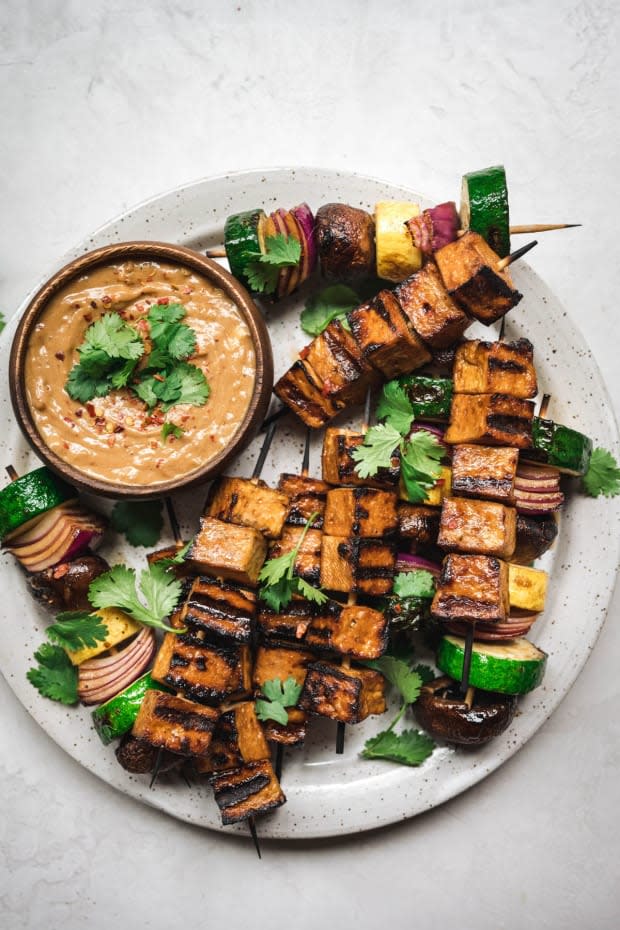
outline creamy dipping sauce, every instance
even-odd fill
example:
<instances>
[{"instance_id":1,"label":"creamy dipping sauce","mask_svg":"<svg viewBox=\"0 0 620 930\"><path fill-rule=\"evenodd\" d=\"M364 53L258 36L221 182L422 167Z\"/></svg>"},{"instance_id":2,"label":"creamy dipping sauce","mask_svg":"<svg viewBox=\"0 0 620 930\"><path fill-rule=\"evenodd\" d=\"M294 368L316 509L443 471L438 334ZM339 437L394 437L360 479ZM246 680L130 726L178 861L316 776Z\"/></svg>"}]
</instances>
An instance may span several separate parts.
<instances>
[{"instance_id":1,"label":"creamy dipping sauce","mask_svg":"<svg viewBox=\"0 0 620 930\"><path fill-rule=\"evenodd\" d=\"M71 282L48 303L33 330L28 346L25 367L26 397L38 431L51 450L62 459L91 476L108 481L150 486L186 475L208 463L231 442L250 405L256 378L256 359L250 330L232 299L205 278L187 268L166 263L129 261L97 268ZM141 327L150 307L159 302L181 303L187 312L182 321L196 332L196 353L186 361L202 369L211 390L205 405L178 404L163 415L157 407L150 415L144 403L126 388L82 404L71 399L65 389L69 373L79 361L78 349L88 327L106 313L118 312L129 325ZM163 420L181 427L183 435L162 440Z\"/></svg>"}]
</instances>

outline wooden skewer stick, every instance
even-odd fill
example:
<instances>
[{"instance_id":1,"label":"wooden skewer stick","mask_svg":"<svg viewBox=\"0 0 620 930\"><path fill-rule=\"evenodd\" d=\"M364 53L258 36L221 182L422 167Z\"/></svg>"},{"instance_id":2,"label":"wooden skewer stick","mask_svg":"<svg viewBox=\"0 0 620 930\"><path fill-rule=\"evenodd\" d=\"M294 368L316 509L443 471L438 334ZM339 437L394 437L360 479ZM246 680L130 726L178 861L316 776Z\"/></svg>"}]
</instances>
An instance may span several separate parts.
<instances>
[{"instance_id":1,"label":"wooden skewer stick","mask_svg":"<svg viewBox=\"0 0 620 930\"><path fill-rule=\"evenodd\" d=\"M539 410L537 414L539 418L543 419L547 417L548 409L551 399L551 394L543 394L541 401Z\"/></svg>"},{"instance_id":2,"label":"wooden skewer stick","mask_svg":"<svg viewBox=\"0 0 620 930\"><path fill-rule=\"evenodd\" d=\"M533 240L533 241L522 247L499 261L496 266L497 271L501 271L530 251L532 248L538 244L537 240Z\"/></svg>"},{"instance_id":3,"label":"wooden skewer stick","mask_svg":"<svg viewBox=\"0 0 620 930\"><path fill-rule=\"evenodd\" d=\"M271 414L266 417L261 426L260 432L264 432L273 422L276 422L291 411L289 407L282 405Z\"/></svg>"},{"instance_id":4,"label":"wooden skewer stick","mask_svg":"<svg viewBox=\"0 0 620 930\"><path fill-rule=\"evenodd\" d=\"M184 544L178 520L171 497L165 497L165 503L166 509L171 529L175 540L175 544L178 549L182 548Z\"/></svg>"},{"instance_id":5,"label":"wooden skewer stick","mask_svg":"<svg viewBox=\"0 0 620 930\"><path fill-rule=\"evenodd\" d=\"M470 624L467 628L464 653L463 666L460 685L460 693L465 700L469 689L469 679L475 631L475 624Z\"/></svg>"},{"instance_id":6,"label":"wooden skewer stick","mask_svg":"<svg viewBox=\"0 0 620 930\"><path fill-rule=\"evenodd\" d=\"M248 828L254 843L255 848L259 859L262 859L262 856L255 824L255 820L253 816L250 816L247 821Z\"/></svg>"},{"instance_id":7,"label":"wooden skewer stick","mask_svg":"<svg viewBox=\"0 0 620 930\"><path fill-rule=\"evenodd\" d=\"M160 746L158 749L156 758L155 763L153 768L151 780L149 784L149 789L153 788L158 777L162 763L163 759L163 747Z\"/></svg>"},{"instance_id":8,"label":"wooden skewer stick","mask_svg":"<svg viewBox=\"0 0 620 930\"><path fill-rule=\"evenodd\" d=\"M19 477L18 473L12 464L11 464L7 466L6 465L5 469L11 481L16 481Z\"/></svg>"},{"instance_id":9,"label":"wooden skewer stick","mask_svg":"<svg viewBox=\"0 0 620 930\"><path fill-rule=\"evenodd\" d=\"M205 253L207 257L212 258L226 258L226 250L224 246L217 246L207 249Z\"/></svg>"}]
</instances>

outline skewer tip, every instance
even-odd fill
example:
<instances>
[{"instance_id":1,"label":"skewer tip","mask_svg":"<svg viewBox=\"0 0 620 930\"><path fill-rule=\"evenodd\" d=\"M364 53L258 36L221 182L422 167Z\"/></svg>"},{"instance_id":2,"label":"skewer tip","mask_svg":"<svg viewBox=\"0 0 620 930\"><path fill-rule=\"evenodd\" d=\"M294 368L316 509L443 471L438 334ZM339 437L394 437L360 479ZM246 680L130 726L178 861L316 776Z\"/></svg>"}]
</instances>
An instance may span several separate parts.
<instances>
[{"instance_id":1,"label":"skewer tip","mask_svg":"<svg viewBox=\"0 0 620 930\"><path fill-rule=\"evenodd\" d=\"M523 256L539 243L537 240L533 240L533 241L511 253L499 261L496 267L498 271L501 271Z\"/></svg>"},{"instance_id":2,"label":"skewer tip","mask_svg":"<svg viewBox=\"0 0 620 930\"><path fill-rule=\"evenodd\" d=\"M252 837L257 854L259 859L262 859L262 856L255 824L254 818L250 817L247 822L249 831Z\"/></svg>"}]
</instances>

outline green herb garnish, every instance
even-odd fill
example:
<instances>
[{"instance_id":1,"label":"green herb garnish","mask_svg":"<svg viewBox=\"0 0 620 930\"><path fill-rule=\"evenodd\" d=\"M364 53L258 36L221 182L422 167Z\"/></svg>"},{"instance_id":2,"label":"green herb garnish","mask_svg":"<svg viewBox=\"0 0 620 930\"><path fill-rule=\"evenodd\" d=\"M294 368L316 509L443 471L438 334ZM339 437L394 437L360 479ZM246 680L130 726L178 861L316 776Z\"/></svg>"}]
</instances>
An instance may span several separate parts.
<instances>
[{"instance_id":1,"label":"green herb garnish","mask_svg":"<svg viewBox=\"0 0 620 930\"><path fill-rule=\"evenodd\" d=\"M33 655L39 666L30 669L27 673L27 678L43 696L67 705L75 704L78 700L78 669L71 662L64 649L57 645L43 643Z\"/></svg>"},{"instance_id":2,"label":"green herb garnish","mask_svg":"<svg viewBox=\"0 0 620 930\"><path fill-rule=\"evenodd\" d=\"M376 414L378 419L385 420L388 425L392 427L402 436L407 436L414 419L414 411L410 400L404 388L396 381L390 381L383 386L382 394L377 407Z\"/></svg>"},{"instance_id":3,"label":"green herb garnish","mask_svg":"<svg viewBox=\"0 0 620 930\"><path fill-rule=\"evenodd\" d=\"M256 699L255 706L257 717L261 720L273 720L283 725L288 724L288 716L287 707L294 707L297 703L303 687L292 677L288 677L283 684L279 677L265 682L262 687L262 693L268 700Z\"/></svg>"},{"instance_id":4,"label":"green herb garnish","mask_svg":"<svg viewBox=\"0 0 620 930\"><path fill-rule=\"evenodd\" d=\"M593 450L588 469L581 481L587 494L593 497L601 495L608 497L617 496L620 492L620 469L615 459L611 453L603 448L598 447Z\"/></svg>"},{"instance_id":5,"label":"green herb garnish","mask_svg":"<svg viewBox=\"0 0 620 930\"><path fill-rule=\"evenodd\" d=\"M54 623L47 627L46 632L49 639L62 648L71 651L76 651L80 649L94 647L99 643L104 642L108 634L108 628L99 615L83 611L69 611L58 614Z\"/></svg>"},{"instance_id":6,"label":"green herb garnish","mask_svg":"<svg viewBox=\"0 0 620 930\"><path fill-rule=\"evenodd\" d=\"M244 269L250 288L257 293L271 294L275 293L281 268L297 266L301 257L301 243L293 237L287 237L280 233L274 236L265 238L265 253L253 252L247 254L247 262Z\"/></svg>"},{"instance_id":7,"label":"green herb garnish","mask_svg":"<svg viewBox=\"0 0 620 930\"><path fill-rule=\"evenodd\" d=\"M433 598L435 591L435 580L433 574L429 571L425 569L413 569L412 571L400 572L394 577L393 586L393 590L394 594L401 598L410 597Z\"/></svg>"},{"instance_id":8,"label":"green herb garnish","mask_svg":"<svg viewBox=\"0 0 620 930\"><path fill-rule=\"evenodd\" d=\"M164 445L171 434L175 438L180 439L184 434L184 430L176 424L169 422L165 422L162 427L161 434L161 440Z\"/></svg>"},{"instance_id":9,"label":"green herb garnish","mask_svg":"<svg viewBox=\"0 0 620 930\"><path fill-rule=\"evenodd\" d=\"M178 604L182 591L182 584L167 568L156 562L140 573L139 580L134 569L121 564L115 566L109 571L97 577L89 586L88 599L94 608L116 607L124 611L140 624L178 634L185 631L168 626L163 619L171 614Z\"/></svg>"},{"instance_id":10,"label":"green herb garnish","mask_svg":"<svg viewBox=\"0 0 620 930\"><path fill-rule=\"evenodd\" d=\"M333 285L324 289L317 294L311 295L305 303L305 308L301 313L300 320L302 328L306 333L312 336L317 336L335 319L340 320L345 328L350 329L346 320L347 313L359 305L360 301L359 297L350 287L343 285Z\"/></svg>"},{"instance_id":11,"label":"green herb garnish","mask_svg":"<svg viewBox=\"0 0 620 930\"><path fill-rule=\"evenodd\" d=\"M309 584L294 574L294 565L301 546L308 531L318 516L318 512L314 512L307 521L297 544L293 550L276 558L270 559L265 562L259 574L259 580L262 584L259 590L259 595L273 611L278 611L290 602L294 593L298 593L317 604L323 604L328 598L322 591Z\"/></svg>"},{"instance_id":12,"label":"green herb garnish","mask_svg":"<svg viewBox=\"0 0 620 930\"><path fill-rule=\"evenodd\" d=\"M111 511L110 518L111 525L116 531L124 533L129 543L134 546L153 547L159 539L163 525L162 505L161 501L155 500L153 501L121 501L116 503Z\"/></svg>"},{"instance_id":13,"label":"green herb garnish","mask_svg":"<svg viewBox=\"0 0 620 930\"><path fill-rule=\"evenodd\" d=\"M4 315L0 310L0 332L2 332L5 327L6 323L4 316Z\"/></svg>"}]
</instances>

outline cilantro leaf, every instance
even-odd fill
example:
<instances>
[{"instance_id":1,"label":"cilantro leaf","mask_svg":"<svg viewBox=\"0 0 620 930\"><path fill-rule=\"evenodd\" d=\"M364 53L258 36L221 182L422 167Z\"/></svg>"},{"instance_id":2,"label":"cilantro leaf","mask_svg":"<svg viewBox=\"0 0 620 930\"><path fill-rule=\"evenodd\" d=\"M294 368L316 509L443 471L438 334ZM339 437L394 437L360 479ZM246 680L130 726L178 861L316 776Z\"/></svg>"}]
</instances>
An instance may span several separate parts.
<instances>
[{"instance_id":1,"label":"cilantro leaf","mask_svg":"<svg viewBox=\"0 0 620 930\"><path fill-rule=\"evenodd\" d=\"M42 695L56 701L69 705L77 703L78 699L78 672L77 667L73 666L64 649L57 645L43 643L33 655L39 667L31 668L27 673L27 678Z\"/></svg>"},{"instance_id":2,"label":"cilantro leaf","mask_svg":"<svg viewBox=\"0 0 620 930\"><path fill-rule=\"evenodd\" d=\"M151 338L154 339L153 326L158 323L167 324L179 322L186 314L186 309L181 303L169 303L167 304L155 304L150 307L147 316L150 326L151 334Z\"/></svg>"},{"instance_id":3,"label":"cilantro leaf","mask_svg":"<svg viewBox=\"0 0 620 930\"><path fill-rule=\"evenodd\" d=\"M177 360L188 358L196 349L196 336L193 330L188 326L179 322L185 315L185 309L181 304L157 305L150 307L147 317L153 348L148 362L149 368L156 368L165 367Z\"/></svg>"},{"instance_id":4,"label":"cilantro leaf","mask_svg":"<svg viewBox=\"0 0 620 930\"><path fill-rule=\"evenodd\" d=\"M263 585L260 589L259 596L267 605L272 611L279 612L281 608L289 603L293 594L293 585L292 580L285 575L276 582Z\"/></svg>"},{"instance_id":5,"label":"cilantro leaf","mask_svg":"<svg viewBox=\"0 0 620 930\"><path fill-rule=\"evenodd\" d=\"M441 461L445 453L445 449L435 435L426 430L419 430L411 435L408 441L404 445L402 457L412 469L436 481L441 473Z\"/></svg>"},{"instance_id":6,"label":"cilantro leaf","mask_svg":"<svg viewBox=\"0 0 620 930\"><path fill-rule=\"evenodd\" d=\"M435 746L434 741L421 731L410 729L397 734L393 730L388 729L367 740L361 753L364 758L371 759L384 759L410 766L419 766L430 756Z\"/></svg>"},{"instance_id":7,"label":"cilantro leaf","mask_svg":"<svg viewBox=\"0 0 620 930\"><path fill-rule=\"evenodd\" d=\"M414 418L414 413L412 404L404 388L396 381L390 381L384 385L381 397L376 412L377 419L386 420L387 424L395 429L403 436L407 436Z\"/></svg>"},{"instance_id":8,"label":"cilantro leaf","mask_svg":"<svg viewBox=\"0 0 620 930\"><path fill-rule=\"evenodd\" d=\"M327 595L322 591L309 584L301 577L297 576L293 580L296 586L297 592L308 600L319 605L325 603L328 599Z\"/></svg>"},{"instance_id":9,"label":"cilantro leaf","mask_svg":"<svg viewBox=\"0 0 620 930\"><path fill-rule=\"evenodd\" d=\"M162 405L165 412L175 403L182 404L189 404L200 406L206 402L210 394L210 387L201 369L194 365L182 363L176 366L173 373L178 377L179 389L179 395L177 400L173 402L167 401Z\"/></svg>"},{"instance_id":10,"label":"cilantro leaf","mask_svg":"<svg viewBox=\"0 0 620 930\"><path fill-rule=\"evenodd\" d=\"M402 598L410 597L433 598L435 591L435 580L432 573L424 569L416 569L399 573L395 576L393 584L393 593Z\"/></svg>"},{"instance_id":11,"label":"cilantro leaf","mask_svg":"<svg viewBox=\"0 0 620 930\"><path fill-rule=\"evenodd\" d=\"M262 692L268 700L258 699L255 703L257 717L261 720L267 720L271 719L283 725L288 724L288 713L286 708L296 706L303 687L290 675L284 682L279 678L272 679L265 682L262 687Z\"/></svg>"},{"instance_id":12,"label":"cilantro leaf","mask_svg":"<svg viewBox=\"0 0 620 930\"><path fill-rule=\"evenodd\" d=\"M119 532L124 533L129 543L134 546L150 547L155 545L159 539L163 525L162 505L161 501L156 500L152 501L120 501L115 504L110 515L110 521L113 528Z\"/></svg>"},{"instance_id":13,"label":"cilantro leaf","mask_svg":"<svg viewBox=\"0 0 620 930\"><path fill-rule=\"evenodd\" d=\"M393 686L397 688L402 698L404 705L414 703L418 698L422 682L419 674L411 669L406 661L387 654L375 660L370 660L364 663L368 666L380 672Z\"/></svg>"},{"instance_id":14,"label":"cilantro leaf","mask_svg":"<svg viewBox=\"0 0 620 930\"><path fill-rule=\"evenodd\" d=\"M259 597L266 602L271 609L277 612L290 601L294 592L299 592L309 599L320 604L327 600L327 596L321 591L308 584L304 580L294 576L295 561L308 531L318 516L318 511L314 511L307 521L296 545L292 550L278 557L267 560L264 564L259 574L259 580L262 584L259 593Z\"/></svg>"},{"instance_id":15,"label":"cilantro leaf","mask_svg":"<svg viewBox=\"0 0 620 930\"><path fill-rule=\"evenodd\" d=\"M81 356L87 356L95 352L105 353L110 359L129 359L138 360L144 353L145 349L143 341L137 331L125 322L117 312L105 313L101 318L90 325L85 333L83 344L77 349Z\"/></svg>"},{"instance_id":16,"label":"cilantro leaf","mask_svg":"<svg viewBox=\"0 0 620 930\"><path fill-rule=\"evenodd\" d=\"M248 280L250 288L257 293L271 294L276 291L280 269L284 267L293 267L297 265L301 257L301 243L296 239L279 233L265 239L265 253L248 253L248 261L243 270Z\"/></svg>"},{"instance_id":17,"label":"cilantro leaf","mask_svg":"<svg viewBox=\"0 0 620 930\"><path fill-rule=\"evenodd\" d=\"M86 403L96 397L106 396L112 388L112 384L111 379L106 375L92 376L82 365L78 364L73 366L69 374L65 387L68 394L71 398L79 403Z\"/></svg>"},{"instance_id":18,"label":"cilantro leaf","mask_svg":"<svg viewBox=\"0 0 620 930\"><path fill-rule=\"evenodd\" d=\"M399 432L392 426L386 424L382 424L370 428L365 435L363 444L355 448L352 453L352 457L356 463L356 472L362 479L374 476L381 467L390 468L392 456L400 444L402 438Z\"/></svg>"},{"instance_id":19,"label":"cilantro leaf","mask_svg":"<svg viewBox=\"0 0 620 930\"><path fill-rule=\"evenodd\" d=\"M305 303L305 308L301 313L300 320L302 329L311 336L317 336L335 319L340 319L347 329L346 314L359 305L360 300L357 294L350 287L343 285L333 285L324 289L317 294L311 295Z\"/></svg>"},{"instance_id":20,"label":"cilantro leaf","mask_svg":"<svg viewBox=\"0 0 620 930\"><path fill-rule=\"evenodd\" d=\"M67 611L57 615L55 622L48 627L46 631L48 638L58 645L67 650L74 651L86 647L94 647L99 643L104 642L108 634L108 627L98 615L83 611Z\"/></svg>"},{"instance_id":21,"label":"cilantro leaf","mask_svg":"<svg viewBox=\"0 0 620 930\"><path fill-rule=\"evenodd\" d=\"M178 439L184 435L184 430L176 424L169 422L165 422L162 427L161 434L162 445L166 443L168 437L171 435Z\"/></svg>"},{"instance_id":22,"label":"cilantro leaf","mask_svg":"<svg viewBox=\"0 0 620 930\"><path fill-rule=\"evenodd\" d=\"M407 494L407 500L412 503L422 503L426 498L429 492L437 482L431 479L426 475L417 471L403 458L401 458L401 477L403 486Z\"/></svg>"},{"instance_id":23,"label":"cilantro leaf","mask_svg":"<svg viewBox=\"0 0 620 930\"><path fill-rule=\"evenodd\" d=\"M183 629L171 628L162 621L177 607L182 591L182 583L160 563L154 563L141 573L138 590L136 574L135 570L121 564L116 565L109 571L97 577L90 585L88 595L90 603L96 608L115 607L124 611L139 623L152 627L175 633L182 633Z\"/></svg>"},{"instance_id":24,"label":"cilantro leaf","mask_svg":"<svg viewBox=\"0 0 620 930\"><path fill-rule=\"evenodd\" d=\"M592 453L588 470L582 479L583 486L587 494L593 497L601 495L612 497L620 494L620 469L611 452L597 446Z\"/></svg>"},{"instance_id":25,"label":"cilantro leaf","mask_svg":"<svg viewBox=\"0 0 620 930\"><path fill-rule=\"evenodd\" d=\"M4 315L0 310L0 333L5 328L6 322L4 316Z\"/></svg>"},{"instance_id":26,"label":"cilantro leaf","mask_svg":"<svg viewBox=\"0 0 620 930\"><path fill-rule=\"evenodd\" d=\"M158 564L167 569L173 566L183 564L185 560L185 557L192 543L192 540L190 540L179 549L175 555L176 556L159 559Z\"/></svg>"},{"instance_id":27,"label":"cilantro leaf","mask_svg":"<svg viewBox=\"0 0 620 930\"><path fill-rule=\"evenodd\" d=\"M417 664L413 669L420 677L423 685L428 683L435 679L435 673L429 666L422 664Z\"/></svg>"}]
</instances>

